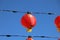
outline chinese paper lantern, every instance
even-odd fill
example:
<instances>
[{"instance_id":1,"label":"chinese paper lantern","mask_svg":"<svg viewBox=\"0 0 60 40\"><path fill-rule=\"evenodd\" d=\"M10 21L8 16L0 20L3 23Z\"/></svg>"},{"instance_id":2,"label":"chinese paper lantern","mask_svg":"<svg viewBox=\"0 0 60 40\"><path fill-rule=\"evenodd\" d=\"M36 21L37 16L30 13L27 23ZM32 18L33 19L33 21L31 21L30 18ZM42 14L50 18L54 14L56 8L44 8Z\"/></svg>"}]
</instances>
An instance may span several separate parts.
<instances>
[{"instance_id":1,"label":"chinese paper lantern","mask_svg":"<svg viewBox=\"0 0 60 40\"><path fill-rule=\"evenodd\" d=\"M57 16L55 19L55 24L57 28L58 32L60 32L60 16Z\"/></svg>"},{"instance_id":2,"label":"chinese paper lantern","mask_svg":"<svg viewBox=\"0 0 60 40\"><path fill-rule=\"evenodd\" d=\"M31 36L27 36L29 37L25 40L33 40L33 39Z\"/></svg>"},{"instance_id":3,"label":"chinese paper lantern","mask_svg":"<svg viewBox=\"0 0 60 40\"><path fill-rule=\"evenodd\" d=\"M36 18L31 14L26 14L24 15L23 15L21 19L21 23L27 30L27 32L31 32L33 27L36 25Z\"/></svg>"},{"instance_id":4,"label":"chinese paper lantern","mask_svg":"<svg viewBox=\"0 0 60 40\"><path fill-rule=\"evenodd\" d=\"M58 39L59 40L60 40L60 38Z\"/></svg>"}]
</instances>

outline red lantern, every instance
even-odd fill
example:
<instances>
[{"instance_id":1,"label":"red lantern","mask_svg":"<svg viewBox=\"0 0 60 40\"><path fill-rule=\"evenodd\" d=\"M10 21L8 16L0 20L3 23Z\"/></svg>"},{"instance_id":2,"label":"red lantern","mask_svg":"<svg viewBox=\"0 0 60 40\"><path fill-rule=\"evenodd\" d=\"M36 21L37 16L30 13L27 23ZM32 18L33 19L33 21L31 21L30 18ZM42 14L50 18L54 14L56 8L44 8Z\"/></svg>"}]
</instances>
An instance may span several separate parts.
<instances>
[{"instance_id":1,"label":"red lantern","mask_svg":"<svg viewBox=\"0 0 60 40\"><path fill-rule=\"evenodd\" d=\"M59 40L60 40L60 38L58 39Z\"/></svg>"},{"instance_id":2,"label":"red lantern","mask_svg":"<svg viewBox=\"0 0 60 40\"><path fill-rule=\"evenodd\" d=\"M33 39L31 36L27 36L29 37L25 40L33 40Z\"/></svg>"},{"instance_id":3,"label":"red lantern","mask_svg":"<svg viewBox=\"0 0 60 40\"><path fill-rule=\"evenodd\" d=\"M57 28L58 32L60 32L60 16L57 16L55 19L55 24Z\"/></svg>"},{"instance_id":4,"label":"red lantern","mask_svg":"<svg viewBox=\"0 0 60 40\"><path fill-rule=\"evenodd\" d=\"M26 29L27 27L27 31L30 32L32 31L32 29L36 24L36 18L31 14L25 14L21 19L21 23Z\"/></svg>"}]
</instances>

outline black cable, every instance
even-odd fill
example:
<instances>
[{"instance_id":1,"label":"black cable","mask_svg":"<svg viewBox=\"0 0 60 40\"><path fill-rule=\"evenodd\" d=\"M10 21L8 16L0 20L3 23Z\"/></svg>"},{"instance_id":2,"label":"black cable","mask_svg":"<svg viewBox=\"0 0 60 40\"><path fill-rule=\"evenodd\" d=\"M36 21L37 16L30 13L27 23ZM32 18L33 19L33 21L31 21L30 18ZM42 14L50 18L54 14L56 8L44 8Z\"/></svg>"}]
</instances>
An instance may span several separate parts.
<instances>
[{"instance_id":1,"label":"black cable","mask_svg":"<svg viewBox=\"0 0 60 40\"><path fill-rule=\"evenodd\" d=\"M34 12L28 12L30 11L24 12L13 10L0 10L1 11L11 12L16 13L23 13L34 14L43 14L54 15L56 13L46 13Z\"/></svg>"},{"instance_id":2,"label":"black cable","mask_svg":"<svg viewBox=\"0 0 60 40\"><path fill-rule=\"evenodd\" d=\"M18 35L0 35L0 37L31 37L42 38L58 38L58 37L46 36L30 36Z\"/></svg>"}]
</instances>

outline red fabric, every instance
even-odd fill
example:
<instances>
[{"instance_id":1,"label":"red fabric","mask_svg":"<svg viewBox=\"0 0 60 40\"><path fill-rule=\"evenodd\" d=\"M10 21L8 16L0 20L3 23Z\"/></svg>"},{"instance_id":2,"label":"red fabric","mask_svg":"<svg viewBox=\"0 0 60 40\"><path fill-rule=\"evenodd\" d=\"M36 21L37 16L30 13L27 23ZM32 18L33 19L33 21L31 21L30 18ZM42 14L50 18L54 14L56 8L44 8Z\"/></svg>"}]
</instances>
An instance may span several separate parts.
<instances>
[{"instance_id":1,"label":"red fabric","mask_svg":"<svg viewBox=\"0 0 60 40\"><path fill-rule=\"evenodd\" d=\"M30 28L35 26L36 24L36 18L31 14L25 14L21 19L21 24L26 28Z\"/></svg>"},{"instance_id":2,"label":"red fabric","mask_svg":"<svg viewBox=\"0 0 60 40\"><path fill-rule=\"evenodd\" d=\"M57 28L60 28L60 16L57 16L55 19L55 23Z\"/></svg>"}]
</instances>

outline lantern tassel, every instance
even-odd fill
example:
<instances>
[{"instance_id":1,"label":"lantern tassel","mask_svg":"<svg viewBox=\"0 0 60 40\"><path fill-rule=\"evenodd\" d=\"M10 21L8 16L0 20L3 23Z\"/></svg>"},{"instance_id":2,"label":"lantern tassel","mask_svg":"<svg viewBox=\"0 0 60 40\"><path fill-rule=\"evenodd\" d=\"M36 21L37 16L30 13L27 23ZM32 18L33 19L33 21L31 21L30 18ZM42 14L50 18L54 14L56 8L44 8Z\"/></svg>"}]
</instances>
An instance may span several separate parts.
<instances>
[{"instance_id":1,"label":"lantern tassel","mask_svg":"<svg viewBox=\"0 0 60 40\"><path fill-rule=\"evenodd\" d=\"M32 32L32 29L27 29L27 32Z\"/></svg>"},{"instance_id":2,"label":"lantern tassel","mask_svg":"<svg viewBox=\"0 0 60 40\"><path fill-rule=\"evenodd\" d=\"M60 28L57 28L57 31L60 32Z\"/></svg>"}]
</instances>

